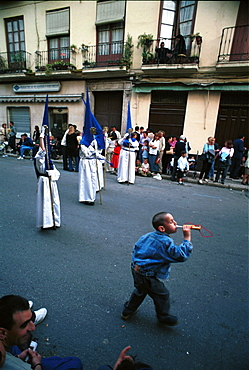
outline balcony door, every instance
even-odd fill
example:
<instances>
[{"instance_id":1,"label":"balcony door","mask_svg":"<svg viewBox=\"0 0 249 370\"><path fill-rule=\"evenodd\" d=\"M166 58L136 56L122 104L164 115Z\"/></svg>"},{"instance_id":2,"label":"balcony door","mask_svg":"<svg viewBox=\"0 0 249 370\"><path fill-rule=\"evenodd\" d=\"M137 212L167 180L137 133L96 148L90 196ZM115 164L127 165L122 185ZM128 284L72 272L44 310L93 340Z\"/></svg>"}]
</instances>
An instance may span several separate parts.
<instances>
[{"instance_id":1,"label":"balcony door","mask_svg":"<svg viewBox=\"0 0 249 370\"><path fill-rule=\"evenodd\" d=\"M66 37L60 37L52 38L48 39L49 49L49 55L48 57L51 64L56 61L70 62L70 50L69 45L70 41L68 36L64 36Z\"/></svg>"},{"instance_id":2,"label":"balcony door","mask_svg":"<svg viewBox=\"0 0 249 370\"><path fill-rule=\"evenodd\" d=\"M113 65L111 64L117 65L121 59L123 54L123 36L124 32L123 27L123 22L114 23L98 26L97 31L97 62L98 66Z\"/></svg>"},{"instance_id":3,"label":"balcony door","mask_svg":"<svg viewBox=\"0 0 249 370\"><path fill-rule=\"evenodd\" d=\"M9 68L13 69L17 69L17 70L26 68L26 59L25 40L24 25L24 21L22 16L19 17L11 18L5 20L6 37L8 56L8 64Z\"/></svg>"}]
</instances>

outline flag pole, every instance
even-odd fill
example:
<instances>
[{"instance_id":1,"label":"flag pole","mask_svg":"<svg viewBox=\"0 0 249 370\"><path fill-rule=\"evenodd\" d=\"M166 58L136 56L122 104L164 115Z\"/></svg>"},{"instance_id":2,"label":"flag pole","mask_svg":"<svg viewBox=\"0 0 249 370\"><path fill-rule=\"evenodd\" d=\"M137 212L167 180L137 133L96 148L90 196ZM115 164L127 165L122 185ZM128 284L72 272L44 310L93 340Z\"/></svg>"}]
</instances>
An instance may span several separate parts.
<instances>
[{"instance_id":1,"label":"flag pole","mask_svg":"<svg viewBox=\"0 0 249 370\"><path fill-rule=\"evenodd\" d=\"M128 150L129 148L128 155L128 185L129 187L130 173L130 154L131 142L130 144L131 132L133 131L131 127L129 130L128 128L129 135L129 139Z\"/></svg>"},{"instance_id":2,"label":"flag pole","mask_svg":"<svg viewBox=\"0 0 249 370\"><path fill-rule=\"evenodd\" d=\"M50 175L48 174L49 183L50 195L51 203L51 207L53 222L53 229L57 230L56 229L55 219L54 204L54 199L52 189L52 180ZM44 138L46 143L45 148L46 153L47 167L49 171L51 168L49 157L48 144L49 129L47 125L43 125L45 129L45 136Z\"/></svg>"},{"instance_id":3,"label":"flag pole","mask_svg":"<svg viewBox=\"0 0 249 370\"><path fill-rule=\"evenodd\" d=\"M100 203L102 206L102 192L101 190L100 181L98 167L97 150L97 141L98 140L94 139L95 152L95 156L96 170L98 183L99 189L100 199ZM91 127L90 130L91 134L94 136L96 133L96 129L95 127Z\"/></svg>"},{"instance_id":4,"label":"flag pole","mask_svg":"<svg viewBox=\"0 0 249 370\"><path fill-rule=\"evenodd\" d=\"M104 172L104 190L106 187L106 158L107 150L106 152L107 148L106 150L107 144L106 146L107 142L106 144L107 141L105 136L105 157ZM108 127L105 126L103 129L104 134L107 134L108 130Z\"/></svg>"}]
</instances>

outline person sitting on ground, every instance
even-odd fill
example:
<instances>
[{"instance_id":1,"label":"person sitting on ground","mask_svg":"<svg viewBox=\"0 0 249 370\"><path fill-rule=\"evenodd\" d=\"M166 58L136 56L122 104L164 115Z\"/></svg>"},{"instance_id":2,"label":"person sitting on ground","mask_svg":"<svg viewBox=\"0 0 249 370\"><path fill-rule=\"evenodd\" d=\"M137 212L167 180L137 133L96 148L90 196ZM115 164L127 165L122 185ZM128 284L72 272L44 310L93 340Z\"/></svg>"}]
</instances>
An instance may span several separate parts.
<instances>
[{"instance_id":1,"label":"person sitting on ground","mask_svg":"<svg viewBox=\"0 0 249 370\"><path fill-rule=\"evenodd\" d=\"M32 149L34 145L32 139L28 137L26 133L25 133L21 135L22 144L20 146L20 156L16 159L20 160L18 159L22 159L24 158L24 154L25 150L30 150Z\"/></svg>"},{"instance_id":2,"label":"person sitting on ground","mask_svg":"<svg viewBox=\"0 0 249 370\"><path fill-rule=\"evenodd\" d=\"M146 157L143 161L142 165L141 166L138 170L138 171L140 175L145 177L147 176L149 176L147 177L152 176L149 165L148 159Z\"/></svg>"},{"instance_id":3,"label":"person sitting on ground","mask_svg":"<svg viewBox=\"0 0 249 370\"><path fill-rule=\"evenodd\" d=\"M42 356L29 348L29 344L32 338L32 333L30 333L36 329L33 320L33 315L30 309L28 300L18 295L8 295L2 297L0 300L0 340L5 347L6 353L5 364L3 365L3 369L33 369L37 370L56 369L56 370L75 369L82 370L82 363L78 358L74 357L59 358L59 357L42 358ZM22 352L20 351L15 357L10 351L10 347L13 346L23 347L25 344L26 348ZM24 362L28 355L28 362ZM29 339L29 343L27 344L28 339Z\"/></svg>"}]
</instances>

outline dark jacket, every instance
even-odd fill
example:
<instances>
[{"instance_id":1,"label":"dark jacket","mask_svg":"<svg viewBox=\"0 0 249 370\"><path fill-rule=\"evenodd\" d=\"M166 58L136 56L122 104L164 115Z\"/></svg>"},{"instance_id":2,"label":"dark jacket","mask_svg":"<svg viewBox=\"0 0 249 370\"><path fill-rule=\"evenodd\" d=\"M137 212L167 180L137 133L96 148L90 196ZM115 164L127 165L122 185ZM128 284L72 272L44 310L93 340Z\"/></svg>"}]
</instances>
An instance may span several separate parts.
<instances>
[{"instance_id":1,"label":"dark jacket","mask_svg":"<svg viewBox=\"0 0 249 370\"><path fill-rule=\"evenodd\" d=\"M245 152L244 144L243 140L239 139L236 139L233 144L234 148L234 153L233 157L238 159L242 159L243 158L244 150Z\"/></svg>"}]
</instances>

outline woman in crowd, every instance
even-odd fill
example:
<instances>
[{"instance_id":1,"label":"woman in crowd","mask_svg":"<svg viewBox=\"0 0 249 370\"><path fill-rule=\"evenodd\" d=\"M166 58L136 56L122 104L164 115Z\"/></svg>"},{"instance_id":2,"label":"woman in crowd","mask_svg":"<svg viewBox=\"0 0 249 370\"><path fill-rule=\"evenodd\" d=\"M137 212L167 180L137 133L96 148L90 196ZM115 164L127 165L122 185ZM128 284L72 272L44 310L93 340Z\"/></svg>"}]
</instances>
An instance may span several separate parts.
<instances>
[{"instance_id":1,"label":"woman in crowd","mask_svg":"<svg viewBox=\"0 0 249 370\"><path fill-rule=\"evenodd\" d=\"M74 125L70 126L69 125L69 130L66 136L66 141L67 153L69 160L69 171L74 171L73 164L74 162L75 168L75 172L78 172L79 170L79 148L76 130L76 126Z\"/></svg>"},{"instance_id":2,"label":"woman in crowd","mask_svg":"<svg viewBox=\"0 0 249 370\"><path fill-rule=\"evenodd\" d=\"M224 184L225 180L226 177L231 164L231 159L234 153L233 144L231 140L227 140L225 143L224 147L219 151L218 156L218 166L216 175L215 180L215 182L218 182L220 177L221 172L222 174L221 183Z\"/></svg>"},{"instance_id":3,"label":"woman in crowd","mask_svg":"<svg viewBox=\"0 0 249 370\"><path fill-rule=\"evenodd\" d=\"M149 159L150 171L155 175L152 177L158 180L161 180L162 178L159 172L159 166L157 162L157 161L159 157L160 136L159 133L155 133L154 138L150 141L149 146Z\"/></svg>"},{"instance_id":4,"label":"woman in crowd","mask_svg":"<svg viewBox=\"0 0 249 370\"><path fill-rule=\"evenodd\" d=\"M204 145L202 157L201 159L203 160L202 168L199 177L199 184L203 184L203 175L204 177L204 181L208 182L209 172L215 157L215 148L214 144L215 140L214 137L209 137L206 144Z\"/></svg>"}]
</instances>

